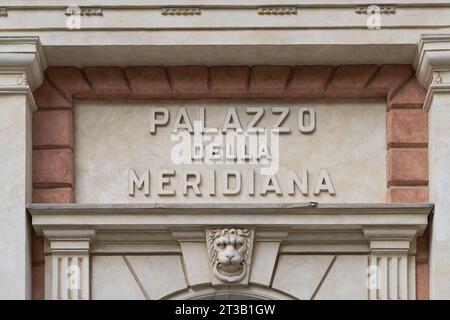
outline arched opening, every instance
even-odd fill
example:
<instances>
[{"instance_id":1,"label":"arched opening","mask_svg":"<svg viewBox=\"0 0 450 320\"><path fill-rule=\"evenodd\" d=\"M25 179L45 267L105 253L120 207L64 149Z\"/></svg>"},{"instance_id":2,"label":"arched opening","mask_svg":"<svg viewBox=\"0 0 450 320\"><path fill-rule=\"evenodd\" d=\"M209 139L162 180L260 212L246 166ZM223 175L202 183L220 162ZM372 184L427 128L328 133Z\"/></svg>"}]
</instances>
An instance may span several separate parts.
<instances>
[{"instance_id":1,"label":"arched opening","mask_svg":"<svg viewBox=\"0 0 450 320\"><path fill-rule=\"evenodd\" d=\"M200 287L191 288L168 295L163 299L178 300L255 300L291 300L296 298L276 290L257 285L239 286L222 286L214 287L209 285Z\"/></svg>"}]
</instances>

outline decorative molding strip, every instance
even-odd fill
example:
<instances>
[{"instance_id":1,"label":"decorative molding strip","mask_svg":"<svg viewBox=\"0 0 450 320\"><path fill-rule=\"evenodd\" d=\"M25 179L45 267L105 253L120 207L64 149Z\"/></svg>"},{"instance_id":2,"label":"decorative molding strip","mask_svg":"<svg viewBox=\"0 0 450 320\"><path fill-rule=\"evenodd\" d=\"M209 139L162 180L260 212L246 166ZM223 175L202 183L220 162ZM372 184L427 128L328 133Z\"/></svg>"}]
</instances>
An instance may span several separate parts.
<instances>
[{"instance_id":1,"label":"decorative molding strip","mask_svg":"<svg viewBox=\"0 0 450 320\"><path fill-rule=\"evenodd\" d=\"M297 8L295 7L261 7L257 9L257 13L260 15L297 15Z\"/></svg>"},{"instance_id":2,"label":"decorative molding strip","mask_svg":"<svg viewBox=\"0 0 450 320\"><path fill-rule=\"evenodd\" d=\"M161 15L166 16L186 16L201 15L201 9L199 8L185 7L169 7L167 8L161 8Z\"/></svg>"},{"instance_id":3,"label":"decorative molding strip","mask_svg":"<svg viewBox=\"0 0 450 320\"><path fill-rule=\"evenodd\" d=\"M0 17L7 17L8 15L8 13L7 8L3 8L5 7L1 8L0 9Z\"/></svg>"},{"instance_id":4,"label":"decorative molding strip","mask_svg":"<svg viewBox=\"0 0 450 320\"><path fill-rule=\"evenodd\" d=\"M441 84L443 83L442 78L442 77L439 72L433 72L431 84Z\"/></svg>"},{"instance_id":5,"label":"decorative molding strip","mask_svg":"<svg viewBox=\"0 0 450 320\"><path fill-rule=\"evenodd\" d=\"M27 77L25 73L23 73L19 78L17 82L18 85L24 86L28 86L29 84L28 79L27 81Z\"/></svg>"},{"instance_id":6,"label":"decorative molding strip","mask_svg":"<svg viewBox=\"0 0 450 320\"><path fill-rule=\"evenodd\" d=\"M392 14L396 14L396 8L392 6L383 6L371 5L366 7L360 6L356 7L355 9L355 13L360 14L367 14L371 15L379 13L380 14L387 14L385 15Z\"/></svg>"},{"instance_id":7,"label":"decorative molding strip","mask_svg":"<svg viewBox=\"0 0 450 320\"><path fill-rule=\"evenodd\" d=\"M103 9L98 7L81 7L71 6L66 9L65 14L67 16L75 16L73 15L82 16L103 16Z\"/></svg>"}]
</instances>

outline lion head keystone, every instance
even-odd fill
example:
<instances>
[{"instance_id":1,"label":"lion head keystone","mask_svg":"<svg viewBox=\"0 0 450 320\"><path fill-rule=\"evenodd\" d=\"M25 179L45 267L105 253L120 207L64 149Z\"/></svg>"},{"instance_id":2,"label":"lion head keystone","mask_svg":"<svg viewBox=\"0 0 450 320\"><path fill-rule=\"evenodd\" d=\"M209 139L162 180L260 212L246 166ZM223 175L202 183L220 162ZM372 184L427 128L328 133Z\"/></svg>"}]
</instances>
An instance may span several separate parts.
<instances>
[{"instance_id":1,"label":"lion head keystone","mask_svg":"<svg viewBox=\"0 0 450 320\"><path fill-rule=\"evenodd\" d=\"M230 283L235 283L244 279L248 272L250 261L253 242L253 231L248 229L230 228L226 228L222 229L216 229L206 230L206 237L208 249L208 252L213 273L216 278L223 282Z\"/></svg>"}]
</instances>

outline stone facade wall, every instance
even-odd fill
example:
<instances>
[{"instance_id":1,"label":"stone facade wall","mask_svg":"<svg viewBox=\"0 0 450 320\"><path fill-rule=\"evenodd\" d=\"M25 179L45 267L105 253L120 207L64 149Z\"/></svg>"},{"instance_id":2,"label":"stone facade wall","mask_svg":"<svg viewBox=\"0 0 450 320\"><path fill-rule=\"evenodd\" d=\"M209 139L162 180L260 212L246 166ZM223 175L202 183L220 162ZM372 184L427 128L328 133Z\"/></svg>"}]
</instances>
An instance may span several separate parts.
<instances>
[{"instance_id":1,"label":"stone facade wall","mask_svg":"<svg viewBox=\"0 0 450 320\"><path fill-rule=\"evenodd\" d=\"M413 68L409 65L345 65L336 67L328 66L222 66L212 67L196 66L160 67L88 67L80 69L69 67L49 67L46 72L46 81L33 93L38 107L33 117L33 203L74 203L74 163L72 99L251 99L262 98L291 99L387 99L387 202L398 203L417 203L428 202L428 127L427 112L421 109L425 98L425 91L415 79ZM416 263L417 299L428 299L428 246L426 235L419 239ZM33 299L44 298L43 240L35 237L33 243Z\"/></svg>"}]
</instances>

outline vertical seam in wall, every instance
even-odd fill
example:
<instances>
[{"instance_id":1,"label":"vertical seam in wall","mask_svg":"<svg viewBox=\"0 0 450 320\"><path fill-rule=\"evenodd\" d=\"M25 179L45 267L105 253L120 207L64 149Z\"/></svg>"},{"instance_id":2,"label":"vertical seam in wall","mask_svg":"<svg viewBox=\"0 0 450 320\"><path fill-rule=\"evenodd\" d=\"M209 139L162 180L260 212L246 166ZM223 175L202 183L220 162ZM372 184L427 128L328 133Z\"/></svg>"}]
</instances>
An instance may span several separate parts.
<instances>
[{"instance_id":1,"label":"vertical seam in wall","mask_svg":"<svg viewBox=\"0 0 450 320\"><path fill-rule=\"evenodd\" d=\"M128 89L131 95L132 93L133 95L133 91L132 91L130 83L125 71L124 68L120 68L121 73L124 79Z\"/></svg>"},{"instance_id":2,"label":"vertical seam in wall","mask_svg":"<svg viewBox=\"0 0 450 320\"><path fill-rule=\"evenodd\" d=\"M89 80L86 74L82 68L80 69L79 69L82 79L84 80L93 93L97 93L96 92L93 86Z\"/></svg>"},{"instance_id":3,"label":"vertical seam in wall","mask_svg":"<svg viewBox=\"0 0 450 320\"><path fill-rule=\"evenodd\" d=\"M62 299L61 294L61 263L62 265L61 257L57 256L57 279L55 279L57 283L56 286L57 286L56 289L57 292L56 293L57 299L60 300Z\"/></svg>"},{"instance_id":4,"label":"vertical seam in wall","mask_svg":"<svg viewBox=\"0 0 450 320\"><path fill-rule=\"evenodd\" d=\"M375 69L371 75L368 79L363 88L363 89L367 89L371 83L376 77L381 69L381 65L377 65L377 69L376 67Z\"/></svg>"},{"instance_id":5,"label":"vertical seam in wall","mask_svg":"<svg viewBox=\"0 0 450 320\"><path fill-rule=\"evenodd\" d=\"M313 294L310 299L310 300L314 300L319 291L320 290L328 275L334 265L336 260L337 260L337 256L335 255L334 255L332 260L329 265L322 278L316 288Z\"/></svg>"},{"instance_id":6,"label":"vertical seam in wall","mask_svg":"<svg viewBox=\"0 0 450 320\"><path fill-rule=\"evenodd\" d=\"M385 300L392 300L391 293L390 294L391 285L390 281L393 277L394 276L391 276L390 264L391 266L392 257L388 256L387 258L386 256L386 297L387 299ZM398 285L398 277L397 279L397 287Z\"/></svg>"},{"instance_id":7,"label":"vertical seam in wall","mask_svg":"<svg viewBox=\"0 0 450 320\"><path fill-rule=\"evenodd\" d=\"M324 94L327 91L334 79L335 75L337 71L337 67L333 66L328 76L328 77L325 82L324 87Z\"/></svg>"},{"instance_id":8,"label":"vertical seam in wall","mask_svg":"<svg viewBox=\"0 0 450 320\"><path fill-rule=\"evenodd\" d=\"M173 92L173 88L171 79L169 69L168 71L168 67L163 67L163 68L166 78L169 88L171 92L172 94Z\"/></svg>"},{"instance_id":9,"label":"vertical seam in wall","mask_svg":"<svg viewBox=\"0 0 450 320\"><path fill-rule=\"evenodd\" d=\"M180 258L181 265L182 267L183 273L187 287L190 287L191 285L190 281L189 280L188 274L185 262L183 253L181 253ZM181 247L180 245L180 250L182 251Z\"/></svg>"},{"instance_id":10,"label":"vertical seam in wall","mask_svg":"<svg viewBox=\"0 0 450 320\"><path fill-rule=\"evenodd\" d=\"M400 280L401 278L401 257L397 258L397 267L396 274L398 283L396 293L399 301L400 300L401 300ZM409 274L408 270L409 258L407 254L406 257L406 299L407 301L408 295L408 282Z\"/></svg>"},{"instance_id":11,"label":"vertical seam in wall","mask_svg":"<svg viewBox=\"0 0 450 320\"><path fill-rule=\"evenodd\" d=\"M248 69L248 75L246 85L246 87L247 95L250 91L251 83L252 71L254 67L253 66L249 66Z\"/></svg>"},{"instance_id":12,"label":"vertical seam in wall","mask_svg":"<svg viewBox=\"0 0 450 320\"><path fill-rule=\"evenodd\" d=\"M122 256L123 259L136 282L145 298L147 299L145 300L150 300L150 298L144 287L140 281L137 275L131 265L129 261L126 257L127 256Z\"/></svg>"},{"instance_id":13,"label":"vertical seam in wall","mask_svg":"<svg viewBox=\"0 0 450 320\"><path fill-rule=\"evenodd\" d=\"M207 88L208 96L212 95L211 94L211 79L210 68L208 67L206 67L206 71L207 83Z\"/></svg>"},{"instance_id":14,"label":"vertical seam in wall","mask_svg":"<svg viewBox=\"0 0 450 320\"><path fill-rule=\"evenodd\" d=\"M49 77L46 77L45 79L63 99L70 103L71 101L71 96L67 96L66 93L63 92ZM50 111L53 110L65 110L68 108L51 108Z\"/></svg>"},{"instance_id":15,"label":"vertical seam in wall","mask_svg":"<svg viewBox=\"0 0 450 320\"><path fill-rule=\"evenodd\" d=\"M93 285L92 287L93 276L92 278L93 270L93 262L92 255L89 254L88 256L88 260L89 276L88 282L89 288L89 295L88 299L91 300L92 300L92 291Z\"/></svg>"},{"instance_id":16,"label":"vertical seam in wall","mask_svg":"<svg viewBox=\"0 0 450 320\"><path fill-rule=\"evenodd\" d=\"M294 68L290 66L289 71L286 81L286 82L284 86L284 92L286 92L292 80L294 72Z\"/></svg>"},{"instance_id":17,"label":"vertical seam in wall","mask_svg":"<svg viewBox=\"0 0 450 320\"><path fill-rule=\"evenodd\" d=\"M279 262L280 254L281 243L280 241L279 245L276 258L275 261L271 276L270 282L269 283L269 287L272 287L273 285L274 280L278 266Z\"/></svg>"},{"instance_id":18,"label":"vertical seam in wall","mask_svg":"<svg viewBox=\"0 0 450 320\"><path fill-rule=\"evenodd\" d=\"M369 281L370 274L370 270L369 272L371 265L371 255L370 252L367 256L367 278ZM371 300L371 290L369 285L368 284L367 287L367 292L366 290L367 296L367 300ZM367 283L369 284L369 282Z\"/></svg>"},{"instance_id":19,"label":"vertical seam in wall","mask_svg":"<svg viewBox=\"0 0 450 320\"><path fill-rule=\"evenodd\" d=\"M390 100L387 102L394 100L396 96L400 94L406 89L408 85L414 81L416 79L414 75L413 75L398 88L395 93L392 93L388 100ZM402 110L411 109L418 109L416 108L412 108L408 107L410 108L401 108ZM395 108L393 109L397 109L399 108Z\"/></svg>"},{"instance_id":20,"label":"vertical seam in wall","mask_svg":"<svg viewBox=\"0 0 450 320\"><path fill-rule=\"evenodd\" d=\"M410 76L412 77L407 78L405 81L400 84L393 90L389 93L388 91L388 102L394 98L403 88L415 78L414 73Z\"/></svg>"}]
</instances>

